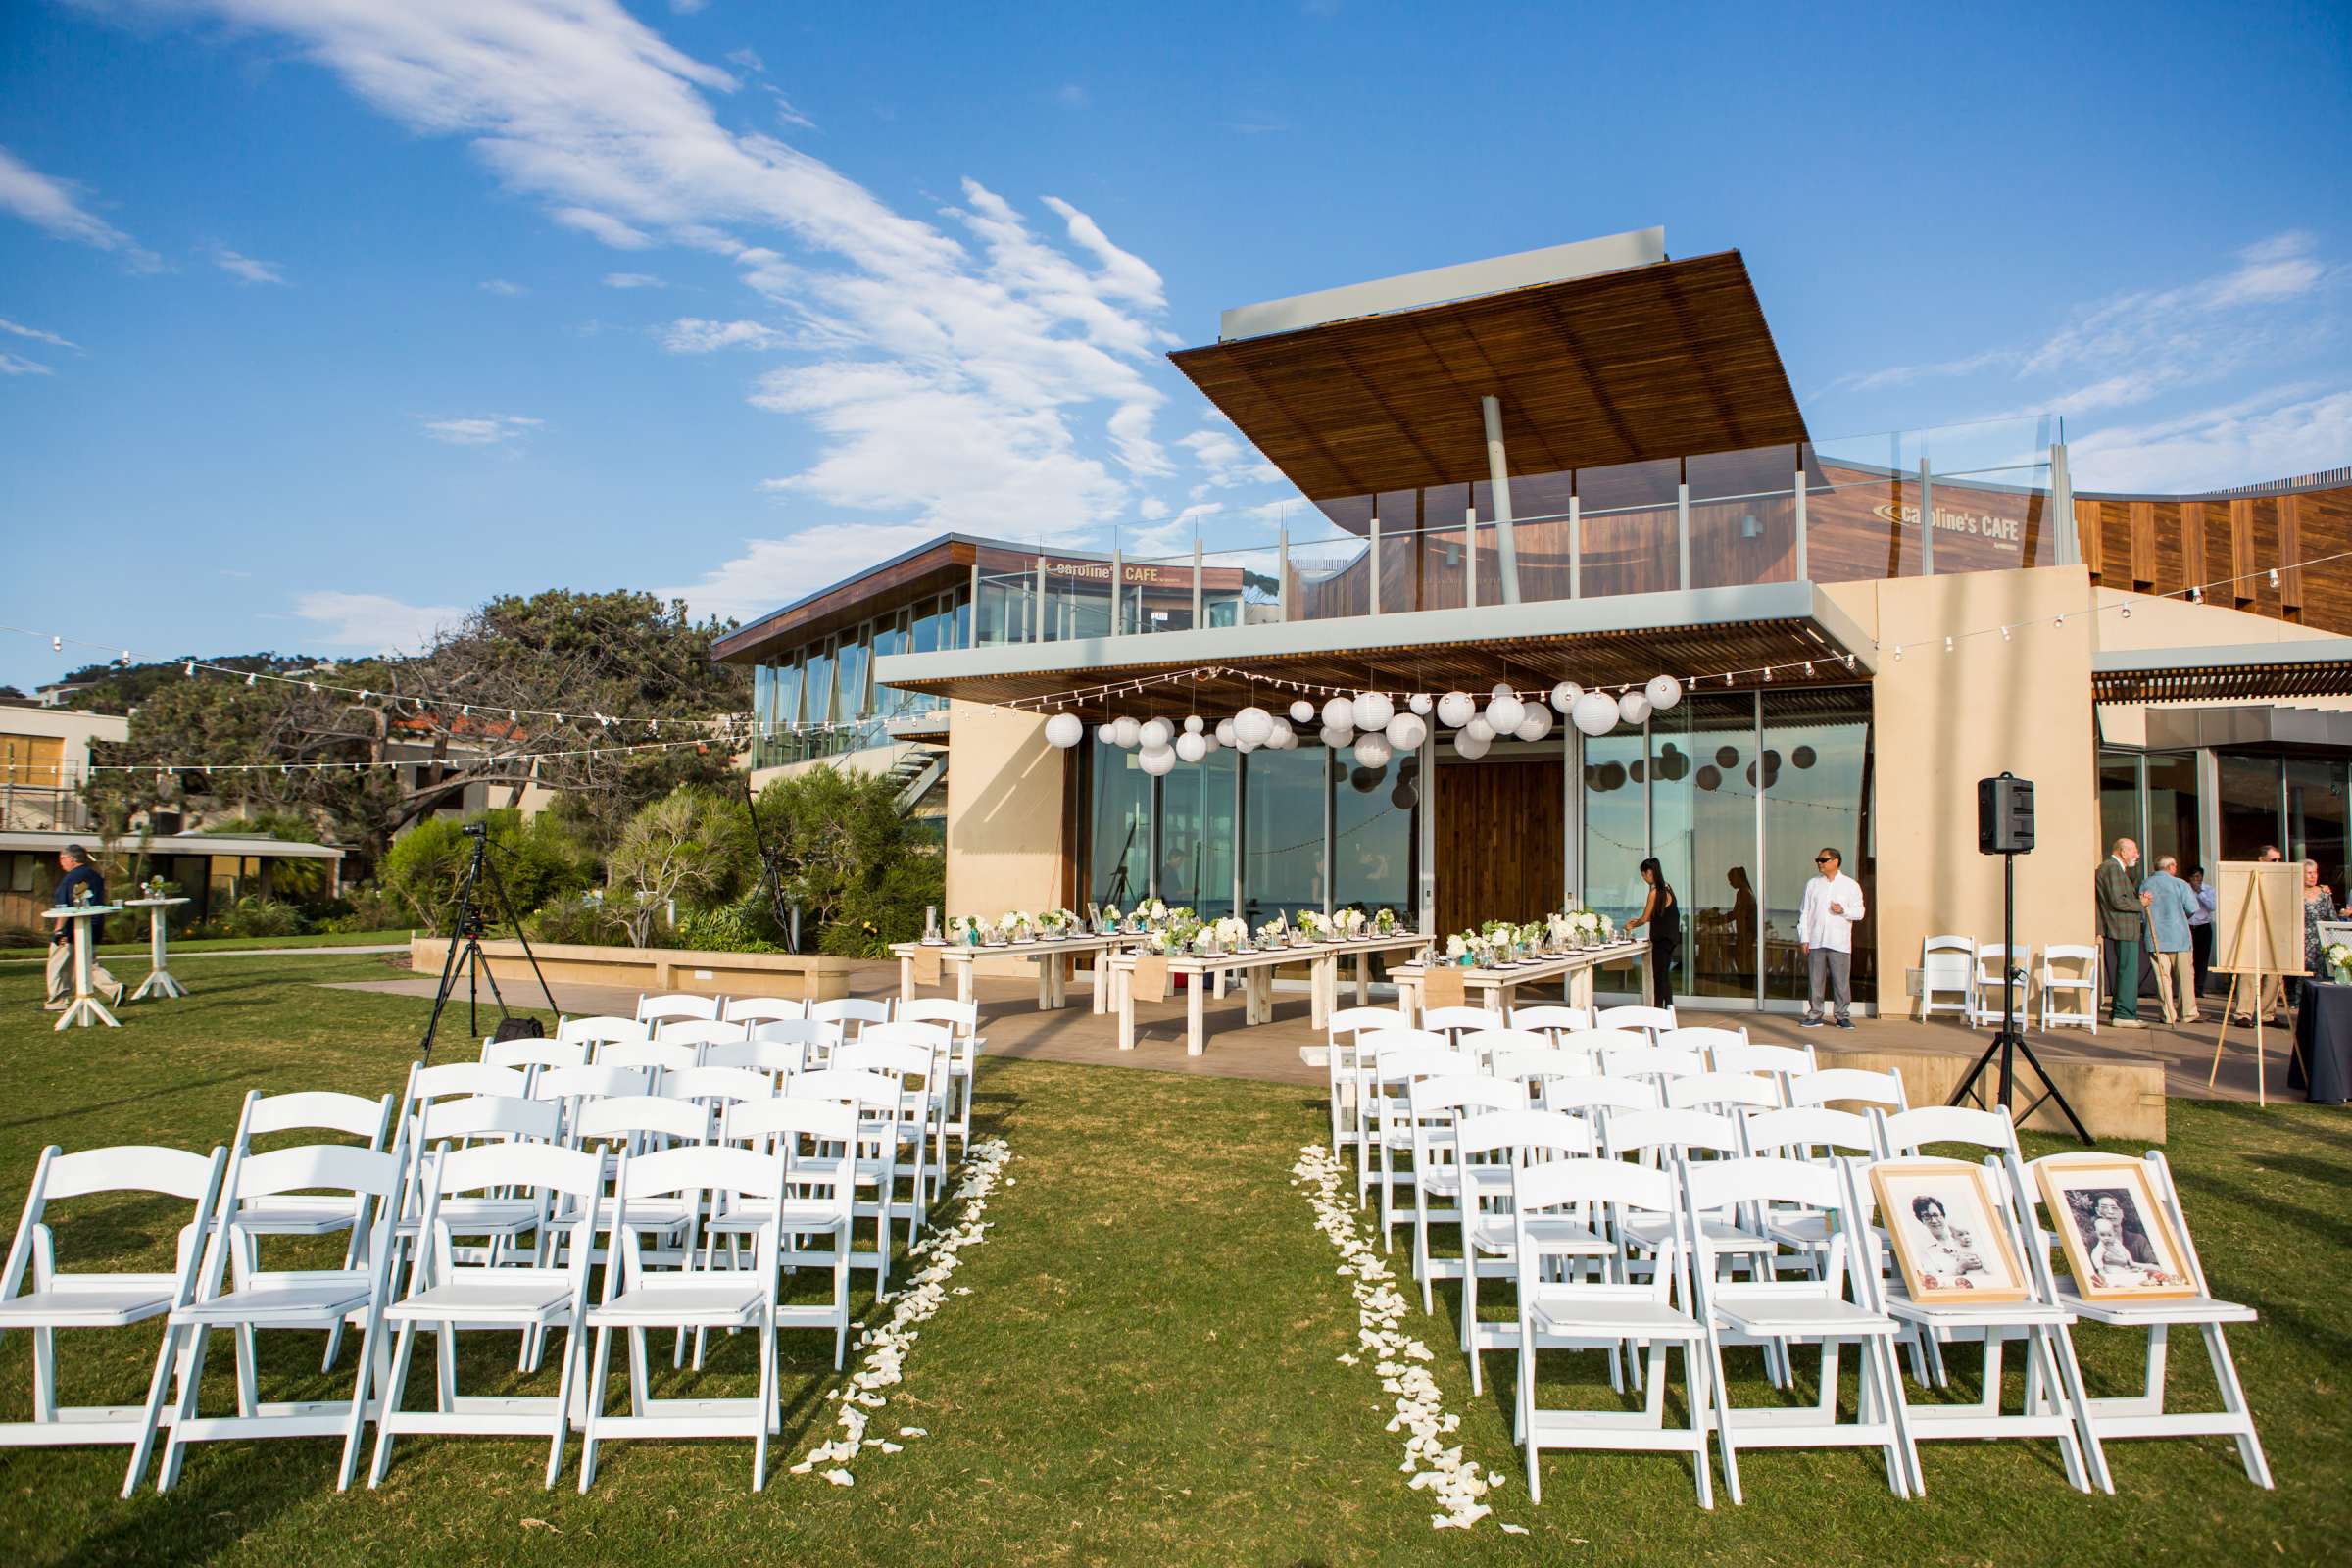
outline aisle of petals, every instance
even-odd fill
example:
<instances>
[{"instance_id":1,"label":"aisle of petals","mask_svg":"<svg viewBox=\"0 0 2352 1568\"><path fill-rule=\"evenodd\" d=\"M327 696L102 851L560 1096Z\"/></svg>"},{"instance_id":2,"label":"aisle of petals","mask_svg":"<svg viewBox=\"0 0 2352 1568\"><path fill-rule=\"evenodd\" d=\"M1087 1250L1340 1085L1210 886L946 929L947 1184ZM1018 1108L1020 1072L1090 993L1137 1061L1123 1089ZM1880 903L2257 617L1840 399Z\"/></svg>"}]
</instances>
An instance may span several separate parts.
<instances>
[{"instance_id":1,"label":"aisle of petals","mask_svg":"<svg viewBox=\"0 0 2352 1568\"><path fill-rule=\"evenodd\" d=\"M1013 1155L1001 1138L971 1144L951 1200L958 1204L956 1223L916 1241L909 1252L919 1264L907 1285L881 1298L891 1313L884 1323L860 1331L857 1345L864 1352L846 1386L826 1392L826 1399L838 1402L837 1424L842 1435L817 1446L790 1468L795 1475L816 1472L835 1486L854 1486L855 1476L848 1467L863 1448L898 1453L905 1445L871 1432L876 1413L887 1405L886 1390L904 1381L904 1362L919 1334L915 1326L933 1317L950 1298L973 1294L969 1287L949 1287L964 1250L985 1241L991 1225L982 1218L1004 1166ZM901 1426L897 1437L917 1440L929 1434L924 1427Z\"/></svg>"},{"instance_id":2,"label":"aisle of petals","mask_svg":"<svg viewBox=\"0 0 2352 1568\"><path fill-rule=\"evenodd\" d=\"M1461 1445L1447 1446L1445 1440L1457 1432L1459 1416L1444 1411L1441 1391L1427 1368L1435 1356L1425 1343L1399 1330L1409 1306L1371 1237L1362 1229L1356 1208L1342 1196L1348 1180L1342 1160L1320 1145L1307 1145L1293 1169L1294 1186L1305 1188L1320 1229L1342 1254L1337 1273L1349 1278L1359 1316L1358 1347L1373 1358L1384 1392L1394 1396L1396 1412L1385 1430L1407 1433L1402 1470L1413 1489L1428 1491L1445 1511L1431 1515L1433 1528L1471 1528L1494 1511L1482 1498L1503 1483L1504 1476L1464 1458ZM1360 1364L1361 1356L1344 1353L1337 1359L1349 1366ZM1525 1527L1497 1521L1506 1533L1526 1534Z\"/></svg>"}]
</instances>

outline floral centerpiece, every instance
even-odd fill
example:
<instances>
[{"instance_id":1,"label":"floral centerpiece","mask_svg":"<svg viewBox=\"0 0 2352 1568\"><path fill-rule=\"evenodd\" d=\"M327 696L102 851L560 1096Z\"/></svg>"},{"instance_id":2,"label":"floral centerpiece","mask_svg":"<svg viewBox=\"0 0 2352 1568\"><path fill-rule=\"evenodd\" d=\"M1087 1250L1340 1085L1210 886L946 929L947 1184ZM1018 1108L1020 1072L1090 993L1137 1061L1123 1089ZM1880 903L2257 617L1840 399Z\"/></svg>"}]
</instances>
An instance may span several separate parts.
<instances>
[{"instance_id":1,"label":"floral centerpiece","mask_svg":"<svg viewBox=\"0 0 2352 1568\"><path fill-rule=\"evenodd\" d=\"M1353 940L1363 936L1369 924L1368 918L1362 909L1351 907L1335 913L1333 920L1336 935L1343 940Z\"/></svg>"},{"instance_id":2,"label":"floral centerpiece","mask_svg":"<svg viewBox=\"0 0 2352 1568\"><path fill-rule=\"evenodd\" d=\"M1075 912L1065 907L1057 907L1044 912L1039 918L1039 931L1045 937L1052 940L1060 940L1072 935L1078 928L1081 922Z\"/></svg>"},{"instance_id":3,"label":"floral centerpiece","mask_svg":"<svg viewBox=\"0 0 2352 1568\"><path fill-rule=\"evenodd\" d=\"M1570 932L1580 946L1590 946L1607 942L1613 937L1614 925L1608 916L1588 908L1578 908L1567 912L1564 917Z\"/></svg>"},{"instance_id":4,"label":"floral centerpiece","mask_svg":"<svg viewBox=\"0 0 2352 1568\"><path fill-rule=\"evenodd\" d=\"M1384 906L1372 916L1372 929L1376 934L1384 937L1395 934L1398 927L1398 918L1394 908Z\"/></svg>"},{"instance_id":5,"label":"floral centerpiece","mask_svg":"<svg viewBox=\"0 0 2352 1568\"><path fill-rule=\"evenodd\" d=\"M1300 910L1296 918L1298 929L1310 940L1318 942L1329 940L1332 934L1333 926L1330 918L1318 911L1310 910Z\"/></svg>"},{"instance_id":6,"label":"floral centerpiece","mask_svg":"<svg viewBox=\"0 0 2352 1568\"><path fill-rule=\"evenodd\" d=\"M1201 929L1198 922L1189 918L1170 918L1151 929L1147 936L1146 950L1155 954L1172 956L1189 952Z\"/></svg>"},{"instance_id":7,"label":"floral centerpiece","mask_svg":"<svg viewBox=\"0 0 2352 1568\"><path fill-rule=\"evenodd\" d=\"M1206 928L1216 950L1234 952L1247 950L1250 929L1245 920L1234 916L1225 916L1216 920Z\"/></svg>"},{"instance_id":8,"label":"floral centerpiece","mask_svg":"<svg viewBox=\"0 0 2352 1568\"><path fill-rule=\"evenodd\" d=\"M2352 945L2338 942L2328 945L2323 954L2335 983L2352 983Z\"/></svg>"},{"instance_id":9,"label":"floral centerpiece","mask_svg":"<svg viewBox=\"0 0 2352 1568\"><path fill-rule=\"evenodd\" d=\"M1293 935L1287 914L1280 915L1256 928L1255 936L1261 946L1270 948L1290 946Z\"/></svg>"}]
</instances>

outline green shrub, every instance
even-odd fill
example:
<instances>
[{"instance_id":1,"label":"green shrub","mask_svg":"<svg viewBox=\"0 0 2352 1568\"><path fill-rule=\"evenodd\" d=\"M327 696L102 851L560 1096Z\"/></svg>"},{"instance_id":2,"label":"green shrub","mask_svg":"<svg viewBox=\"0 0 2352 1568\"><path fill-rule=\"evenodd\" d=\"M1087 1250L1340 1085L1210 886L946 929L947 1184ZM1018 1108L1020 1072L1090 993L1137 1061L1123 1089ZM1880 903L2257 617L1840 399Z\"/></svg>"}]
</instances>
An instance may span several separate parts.
<instances>
[{"instance_id":1,"label":"green shrub","mask_svg":"<svg viewBox=\"0 0 2352 1568\"><path fill-rule=\"evenodd\" d=\"M498 878L517 914L587 887L592 877L588 857L550 812L525 820L516 810L493 810L474 820L485 821ZM457 821L437 817L421 822L395 842L379 867L381 886L408 914L403 920L441 935L451 934L473 846ZM496 908L486 888L476 889L476 903L495 918Z\"/></svg>"},{"instance_id":2,"label":"green shrub","mask_svg":"<svg viewBox=\"0 0 2352 1568\"><path fill-rule=\"evenodd\" d=\"M189 930L189 935L196 937L258 938L290 936L304 933L305 923L299 910L291 905L257 894L248 894L240 897L224 908L216 910Z\"/></svg>"},{"instance_id":3,"label":"green shrub","mask_svg":"<svg viewBox=\"0 0 2352 1568\"><path fill-rule=\"evenodd\" d=\"M919 940L923 932L925 907L944 905L944 862L932 856L912 855L884 869L873 883L853 888L844 899L836 919L821 929L818 942L820 952L844 956L882 957L891 944Z\"/></svg>"},{"instance_id":4,"label":"green shrub","mask_svg":"<svg viewBox=\"0 0 2352 1568\"><path fill-rule=\"evenodd\" d=\"M780 953L787 950L772 916L761 901L755 896L712 909L682 911L669 939L669 945L685 949L746 953Z\"/></svg>"},{"instance_id":5,"label":"green shrub","mask_svg":"<svg viewBox=\"0 0 2352 1568\"><path fill-rule=\"evenodd\" d=\"M321 930L336 933L367 932L394 929L413 924L411 911L378 885L368 883L346 888L340 898L312 912Z\"/></svg>"},{"instance_id":6,"label":"green shrub","mask_svg":"<svg viewBox=\"0 0 2352 1568\"><path fill-rule=\"evenodd\" d=\"M625 937L619 925L605 914L601 898L590 896L569 895L550 902L524 920L529 935L535 942L607 946L624 945Z\"/></svg>"}]
</instances>

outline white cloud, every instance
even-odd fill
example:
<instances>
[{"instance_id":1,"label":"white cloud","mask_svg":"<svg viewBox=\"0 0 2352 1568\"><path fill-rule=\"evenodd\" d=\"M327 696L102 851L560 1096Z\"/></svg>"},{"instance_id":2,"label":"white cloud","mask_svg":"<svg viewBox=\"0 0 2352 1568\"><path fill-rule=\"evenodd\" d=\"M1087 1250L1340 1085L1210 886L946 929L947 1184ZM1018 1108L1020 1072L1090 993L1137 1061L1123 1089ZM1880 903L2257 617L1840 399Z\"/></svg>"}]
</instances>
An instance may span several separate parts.
<instances>
[{"instance_id":1,"label":"white cloud","mask_svg":"<svg viewBox=\"0 0 2352 1568\"><path fill-rule=\"evenodd\" d=\"M724 57L727 62L753 74L764 74L766 69L763 59L756 50L747 45L731 51Z\"/></svg>"},{"instance_id":2,"label":"white cloud","mask_svg":"<svg viewBox=\"0 0 2352 1568\"><path fill-rule=\"evenodd\" d=\"M1090 97L1086 89L1078 83L1064 83L1054 92L1055 102L1067 108L1082 109L1088 106Z\"/></svg>"},{"instance_id":3,"label":"white cloud","mask_svg":"<svg viewBox=\"0 0 2352 1568\"><path fill-rule=\"evenodd\" d=\"M680 318L661 331L661 342L670 353L699 354L736 347L766 349L783 346L790 341L788 334L759 322L746 319L720 321L694 318Z\"/></svg>"},{"instance_id":4,"label":"white cloud","mask_svg":"<svg viewBox=\"0 0 2352 1568\"><path fill-rule=\"evenodd\" d=\"M531 430L542 427L544 421L539 418L507 415L495 415L481 417L461 417L420 421L423 432L432 439L454 445L482 446L498 445L519 438Z\"/></svg>"},{"instance_id":5,"label":"white cloud","mask_svg":"<svg viewBox=\"0 0 2352 1568\"><path fill-rule=\"evenodd\" d=\"M898 213L833 168L771 136L722 127L708 97L741 90L738 75L679 52L612 0L412 0L398 7L313 0L206 0L220 14L287 34L363 98L416 131L463 136L505 188L545 204L555 220L624 250L674 244L733 259L744 281L792 318L793 346L816 360L761 383L754 401L807 418L824 440L812 463L780 478L780 491L854 510L901 512L927 528L998 526L1032 535L1084 528L1133 503L1136 479L1166 472L1169 460L1152 435L1165 304L1157 274L1065 202L1047 204L1064 223L1065 245L1040 238L1012 205L971 180L937 223Z\"/></svg>"},{"instance_id":6,"label":"white cloud","mask_svg":"<svg viewBox=\"0 0 2352 1568\"><path fill-rule=\"evenodd\" d=\"M602 279L605 286L622 290L645 289L659 289L666 287L664 280L651 273L615 271L605 274Z\"/></svg>"},{"instance_id":7,"label":"white cloud","mask_svg":"<svg viewBox=\"0 0 2352 1568\"><path fill-rule=\"evenodd\" d=\"M370 652L416 652L429 644L440 630L462 623L466 612L460 607L412 605L385 595L318 590L301 593L294 604L294 614L320 627L312 639L328 646L361 648Z\"/></svg>"},{"instance_id":8,"label":"white cloud","mask_svg":"<svg viewBox=\"0 0 2352 1568\"><path fill-rule=\"evenodd\" d=\"M282 285L286 283L281 265L245 256L223 246L215 245L211 252L212 259L219 268L249 284L271 284Z\"/></svg>"},{"instance_id":9,"label":"white cloud","mask_svg":"<svg viewBox=\"0 0 2352 1568\"><path fill-rule=\"evenodd\" d=\"M502 278L493 278L482 281L479 286L483 291L502 297L518 297L526 294L530 291L523 285Z\"/></svg>"},{"instance_id":10,"label":"white cloud","mask_svg":"<svg viewBox=\"0 0 2352 1568\"><path fill-rule=\"evenodd\" d=\"M1205 484L1217 488L1229 488L1245 484L1280 482L1280 470L1256 452L1230 422L1219 418L1179 439L1177 444L1191 451L1203 472Z\"/></svg>"},{"instance_id":11,"label":"white cloud","mask_svg":"<svg viewBox=\"0 0 2352 1568\"><path fill-rule=\"evenodd\" d=\"M24 325L0 317L0 331L30 340L78 352L80 346L56 333Z\"/></svg>"},{"instance_id":12,"label":"white cloud","mask_svg":"<svg viewBox=\"0 0 2352 1568\"><path fill-rule=\"evenodd\" d=\"M937 537L940 530L921 524L853 522L821 524L802 529L787 537L745 540L743 552L694 582L654 590L660 599L684 599L698 616L722 615L747 620L802 598Z\"/></svg>"},{"instance_id":13,"label":"white cloud","mask_svg":"<svg viewBox=\"0 0 2352 1568\"><path fill-rule=\"evenodd\" d=\"M2193 493L2297 476L2343 465L2352 455L2352 389L2322 390L2307 386L2289 388L2136 427L2113 427L2069 440L2071 476L2078 489Z\"/></svg>"},{"instance_id":14,"label":"white cloud","mask_svg":"<svg viewBox=\"0 0 2352 1568\"><path fill-rule=\"evenodd\" d=\"M52 368L47 365L22 357L6 351L0 351L0 375L19 376L31 374L50 375L54 373Z\"/></svg>"},{"instance_id":15,"label":"white cloud","mask_svg":"<svg viewBox=\"0 0 2352 1568\"><path fill-rule=\"evenodd\" d=\"M55 236L122 255L134 270L153 271L162 269L161 259L121 230L89 212L82 204L79 186L45 175L0 147L0 211L10 212Z\"/></svg>"}]
</instances>

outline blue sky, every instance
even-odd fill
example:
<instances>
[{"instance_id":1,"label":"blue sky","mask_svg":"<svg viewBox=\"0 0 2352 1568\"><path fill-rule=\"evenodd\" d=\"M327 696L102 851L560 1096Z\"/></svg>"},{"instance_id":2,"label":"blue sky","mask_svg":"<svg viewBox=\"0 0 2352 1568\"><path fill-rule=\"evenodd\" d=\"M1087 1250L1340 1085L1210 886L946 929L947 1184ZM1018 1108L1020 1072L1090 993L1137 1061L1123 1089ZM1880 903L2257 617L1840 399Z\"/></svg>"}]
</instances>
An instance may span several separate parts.
<instances>
[{"instance_id":1,"label":"blue sky","mask_svg":"<svg viewBox=\"0 0 2352 1568\"><path fill-rule=\"evenodd\" d=\"M1424 7L1362 4L795 7L732 0L11 0L0 28L0 620L127 645L141 655L407 646L491 592L626 586L680 592L705 611L750 616L945 528L1142 550L1260 540L1285 490L1161 356L1211 337L1224 306L1657 223L1675 255L1742 249L1811 426L1819 437L2034 412L2064 414L2081 485L2194 490L2352 463L2352 11L2335 6L1982 8L1922 21L1920 8ZM0 680L29 687L80 659L0 636Z\"/></svg>"}]
</instances>

